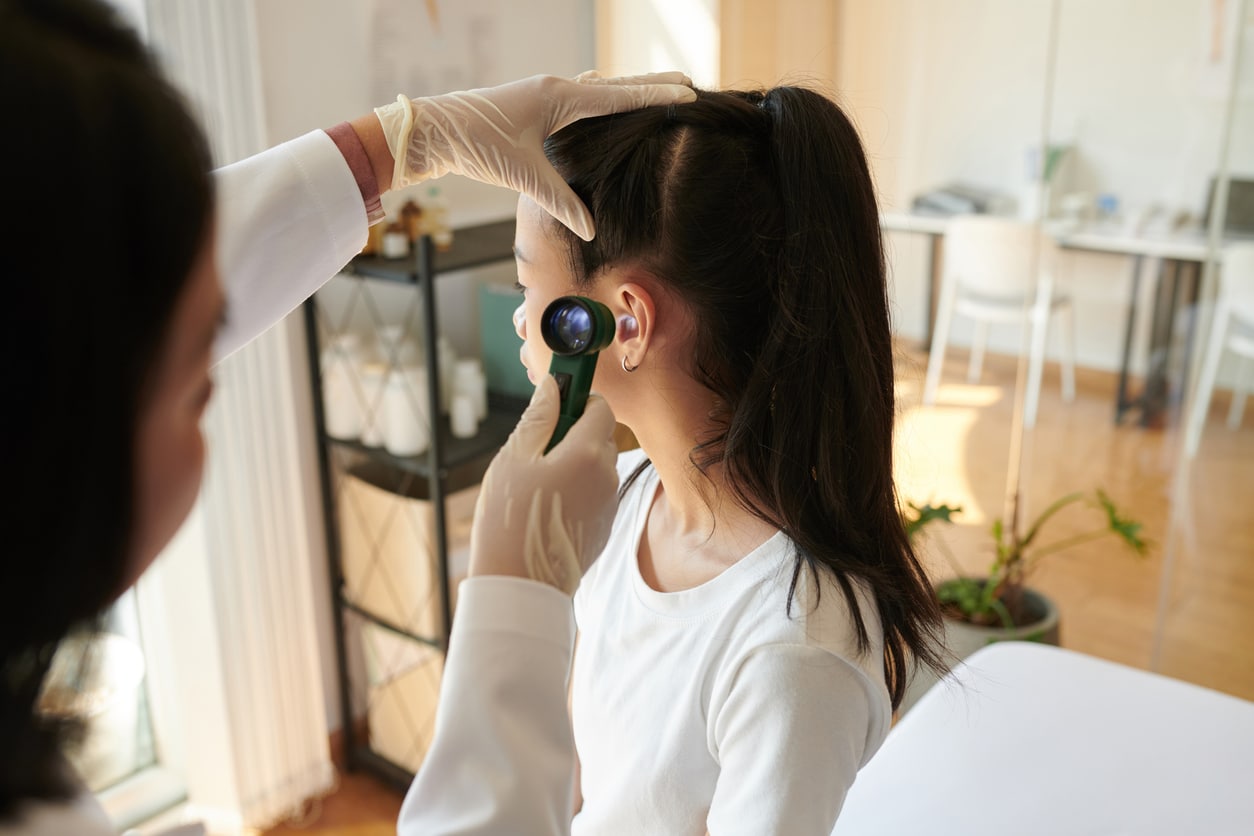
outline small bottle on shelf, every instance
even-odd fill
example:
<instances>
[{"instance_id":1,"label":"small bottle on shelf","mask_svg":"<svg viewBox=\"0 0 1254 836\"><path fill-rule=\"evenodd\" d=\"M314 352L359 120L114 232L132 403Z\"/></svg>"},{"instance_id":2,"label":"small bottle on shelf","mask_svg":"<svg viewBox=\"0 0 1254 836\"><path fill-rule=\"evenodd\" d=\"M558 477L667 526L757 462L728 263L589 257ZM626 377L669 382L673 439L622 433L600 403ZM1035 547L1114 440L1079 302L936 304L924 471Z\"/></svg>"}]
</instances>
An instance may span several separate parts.
<instances>
[{"instance_id":1,"label":"small bottle on shelf","mask_svg":"<svg viewBox=\"0 0 1254 836\"><path fill-rule=\"evenodd\" d=\"M413 366L392 368L388 376L384 397L384 447L390 454L398 456L413 456L424 452L428 447L430 439L430 422L427 413L427 374L424 368Z\"/></svg>"},{"instance_id":2,"label":"small bottle on shelf","mask_svg":"<svg viewBox=\"0 0 1254 836\"><path fill-rule=\"evenodd\" d=\"M453 396L450 413L450 424L452 435L456 438L465 439L474 437L478 431L478 422L475 404L471 395L459 392Z\"/></svg>"},{"instance_id":3,"label":"small bottle on shelf","mask_svg":"<svg viewBox=\"0 0 1254 836\"><path fill-rule=\"evenodd\" d=\"M486 378L479 358L469 357L458 359L454 370L453 389L454 395L463 394L468 396L475 408L476 421L481 421L486 417L487 408Z\"/></svg>"},{"instance_id":4,"label":"small bottle on shelf","mask_svg":"<svg viewBox=\"0 0 1254 836\"><path fill-rule=\"evenodd\" d=\"M453 240L453 234L449 219L449 210L447 201L443 194L438 186L432 186L428 188L423 208L425 229L431 236L438 251L446 251L451 248Z\"/></svg>"},{"instance_id":5,"label":"small bottle on shelf","mask_svg":"<svg viewBox=\"0 0 1254 836\"><path fill-rule=\"evenodd\" d=\"M404 225L399 221L394 221L387 226L382 239L382 256L391 259L405 258L410 252L410 241Z\"/></svg>"},{"instance_id":6,"label":"small bottle on shelf","mask_svg":"<svg viewBox=\"0 0 1254 836\"><path fill-rule=\"evenodd\" d=\"M423 223L423 211L420 205L411 198L404 203L400 210L400 222L405 228L407 236L411 242L416 240L422 235Z\"/></svg>"}]
</instances>

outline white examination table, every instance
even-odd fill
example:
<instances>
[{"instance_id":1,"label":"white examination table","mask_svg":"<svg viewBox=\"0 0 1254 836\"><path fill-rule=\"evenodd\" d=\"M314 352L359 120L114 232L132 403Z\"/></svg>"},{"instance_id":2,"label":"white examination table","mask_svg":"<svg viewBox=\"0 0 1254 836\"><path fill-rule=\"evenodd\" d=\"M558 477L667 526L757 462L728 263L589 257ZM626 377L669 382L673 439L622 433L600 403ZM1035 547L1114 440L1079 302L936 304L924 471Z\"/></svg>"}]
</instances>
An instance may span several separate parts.
<instances>
[{"instance_id":1,"label":"white examination table","mask_svg":"<svg viewBox=\"0 0 1254 836\"><path fill-rule=\"evenodd\" d=\"M1020 642L993 644L973 654L947 679L928 692L892 729L880 751L858 775L834 834L838 836L926 836L931 833L970 836L1209 836L1254 834L1254 703L1200 687L1056 647Z\"/></svg>"}]
</instances>

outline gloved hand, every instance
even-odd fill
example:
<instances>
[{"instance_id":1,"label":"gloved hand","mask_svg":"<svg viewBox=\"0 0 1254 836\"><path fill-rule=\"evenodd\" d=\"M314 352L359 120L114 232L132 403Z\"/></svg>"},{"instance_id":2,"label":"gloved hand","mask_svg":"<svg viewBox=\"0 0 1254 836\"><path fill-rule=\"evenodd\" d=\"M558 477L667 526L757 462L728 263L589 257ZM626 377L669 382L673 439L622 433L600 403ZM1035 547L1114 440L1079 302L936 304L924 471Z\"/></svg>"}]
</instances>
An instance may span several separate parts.
<instances>
[{"instance_id":1,"label":"gloved hand","mask_svg":"<svg viewBox=\"0 0 1254 836\"><path fill-rule=\"evenodd\" d=\"M395 103L375 109L395 163L391 185L393 189L452 173L524 193L586 241L595 233L590 213L548 162L542 150L545 138L578 119L662 104L693 101L696 95L688 78L677 72L604 79L589 71L572 80L551 76L536 76L499 86L412 100L401 94Z\"/></svg>"},{"instance_id":2,"label":"gloved hand","mask_svg":"<svg viewBox=\"0 0 1254 836\"><path fill-rule=\"evenodd\" d=\"M617 507L617 451L613 435L616 420L603 398L591 394L584 413L547 456L543 452L556 425L560 406L558 388L552 377L545 374L515 430L489 466L479 491L470 540L469 575L513 575L547 583L572 595L585 571L602 551L608 539Z\"/></svg>"}]
</instances>

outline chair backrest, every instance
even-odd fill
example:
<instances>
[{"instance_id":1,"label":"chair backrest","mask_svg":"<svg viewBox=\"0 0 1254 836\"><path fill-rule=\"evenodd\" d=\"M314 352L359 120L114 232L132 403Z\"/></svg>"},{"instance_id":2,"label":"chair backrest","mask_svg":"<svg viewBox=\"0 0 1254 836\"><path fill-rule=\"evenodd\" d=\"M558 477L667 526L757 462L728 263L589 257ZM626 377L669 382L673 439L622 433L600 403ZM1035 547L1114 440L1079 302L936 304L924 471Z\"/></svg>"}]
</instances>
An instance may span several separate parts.
<instances>
[{"instance_id":1,"label":"chair backrest","mask_svg":"<svg viewBox=\"0 0 1254 836\"><path fill-rule=\"evenodd\" d=\"M1254 241L1228 245L1224 250L1220 276L1220 294L1226 298L1233 312L1242 320L1248 323L1254 323Z\"/></svg>"},{"instance_id":2,"label":"chair backrest","mask_svg":"<svg viewBox=\"0 0 1254 836\"><path fill-rule=\"evenodd\" d=\"M960 289L983 296L1010 299L1032 298L1045 271L1052 270L1055 245L1051 239L1043 234L1038 225L1013 219L986 215L962 215L951 220L945 232L943 266L945 278L956 278Z\"/></svg>"}]
</instances>

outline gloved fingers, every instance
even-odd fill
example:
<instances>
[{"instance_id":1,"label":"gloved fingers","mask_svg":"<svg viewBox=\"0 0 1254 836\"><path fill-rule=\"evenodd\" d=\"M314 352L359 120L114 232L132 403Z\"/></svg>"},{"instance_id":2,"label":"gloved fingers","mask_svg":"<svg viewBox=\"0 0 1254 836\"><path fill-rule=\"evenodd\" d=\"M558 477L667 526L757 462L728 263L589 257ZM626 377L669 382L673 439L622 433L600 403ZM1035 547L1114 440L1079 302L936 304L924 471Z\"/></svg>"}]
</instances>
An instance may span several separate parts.
<instances>
[{"instance_id":1,"label":"gloved fingers","mask_svg":"<svg viewBox=\"0 0 1254 836\"><path fill-rule=\"evenodd\" d=\"M554 449L554 453L577 446L594 448L607 443L613 446L613 435L616 424L616 420L610 407L603 397L594 393L589 395L583 414L573 424L563 440Z\"/></svg>"},{"instance_id":2,"label":"gloved fingers","mask_svg":"<svg viewBox=\"0 0 1254 836\"><path fill-rule=\"evenodd\" d=\"M522 190L542 208L583 240L591 242L596 232L591 214L582 201L545 158L536 162L540 168L535 172L536 182Z\"/></svg>"},{"instance_id":3,"label":"gloved fingers","mask_svg":"<svg viewBox=\"0 0 1254 836\"><path fill-rule=\"evenodd\" d=\"M579 119L639 109L650 106L694 102L697 94L692 88L678 83L652 84L611 84L598 81L577 83L573 85L560 110L555 114L549 132L554 133Z\"/></svg>"},{"instance_id":4,"label":"gloved fingers","mask_svg":"<svg viewBox=\"0 0 1254 836\"><path fill-rule=\"evenodd\" d=\"M575 81L585 84L616 85L681 85L691 88L693 85L690 77L679 71L660 72L636 75L609 77L602 77L597 70L588 70L575 77Z\"/></svg>"},{"instance_id":5,"label":"gloved fingers","mask_svg":"<svg viewBox=\"0 0 1254 836\"><path fill-rule=\"evenodd\" d=\"M507 442L508 447L525 456L541 456L557 424L560 410L560 396L556 382L551 375L546 374L537 385L531 400Z\"/></svg>"}]
</instances>

